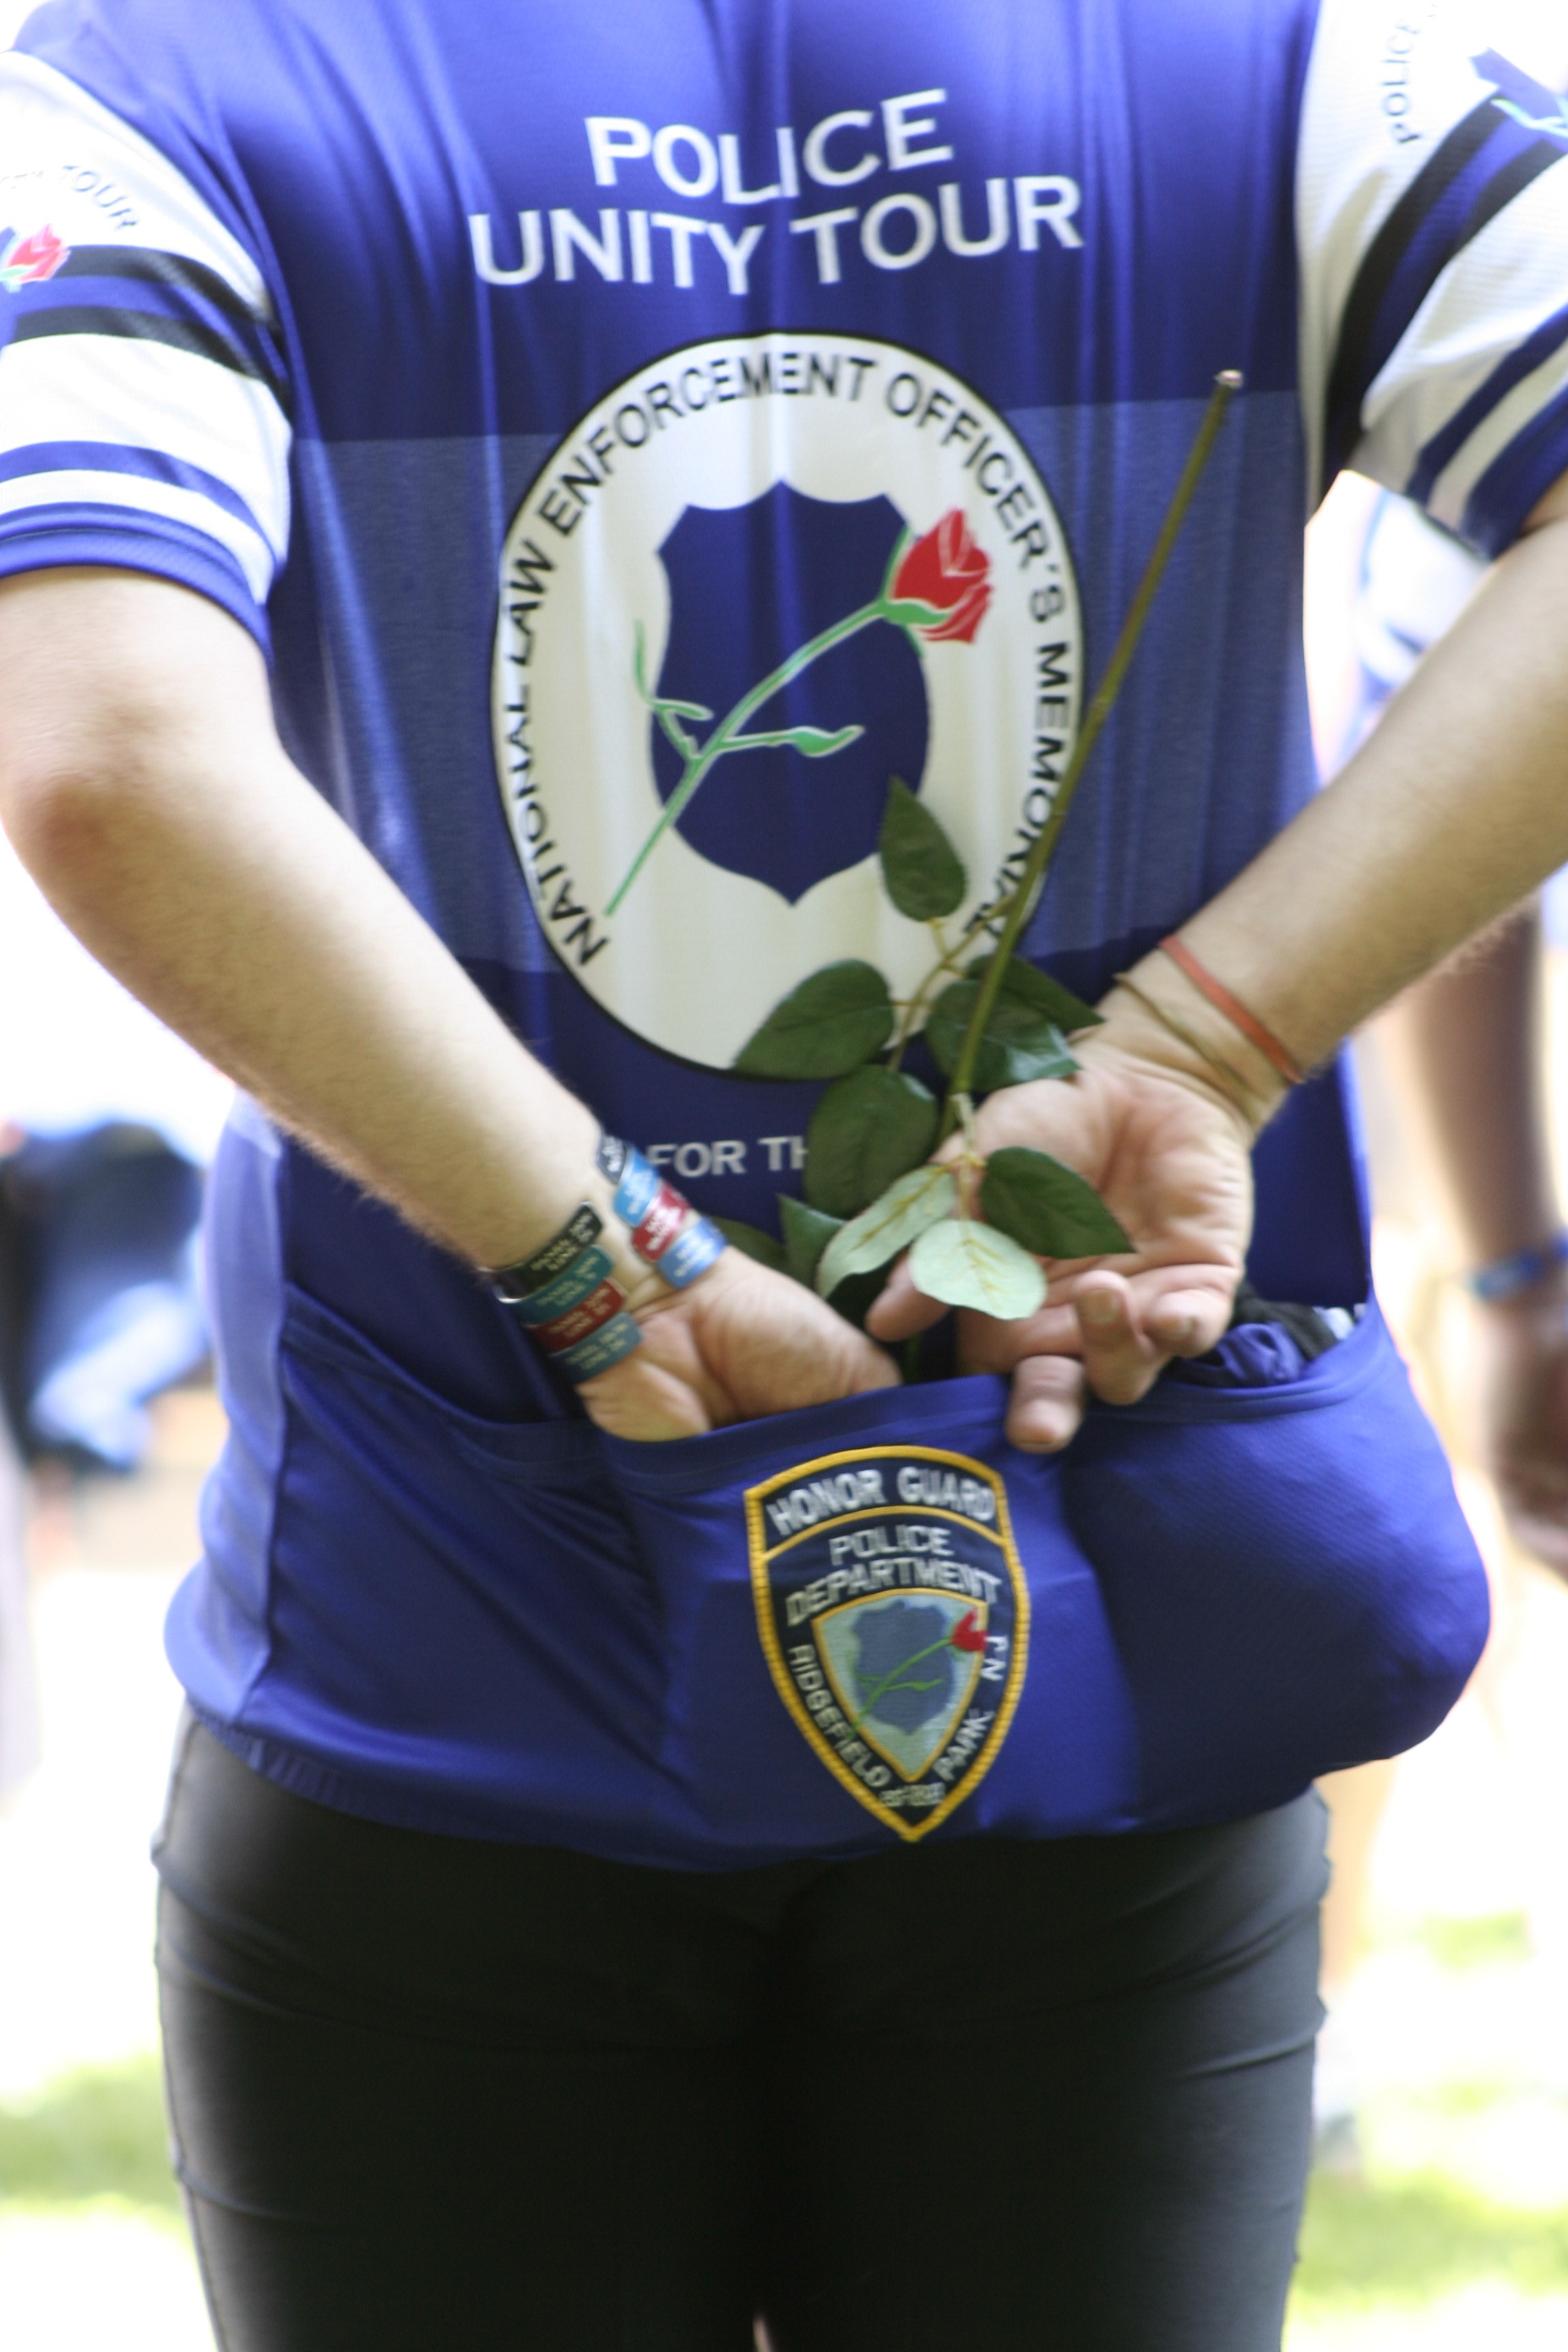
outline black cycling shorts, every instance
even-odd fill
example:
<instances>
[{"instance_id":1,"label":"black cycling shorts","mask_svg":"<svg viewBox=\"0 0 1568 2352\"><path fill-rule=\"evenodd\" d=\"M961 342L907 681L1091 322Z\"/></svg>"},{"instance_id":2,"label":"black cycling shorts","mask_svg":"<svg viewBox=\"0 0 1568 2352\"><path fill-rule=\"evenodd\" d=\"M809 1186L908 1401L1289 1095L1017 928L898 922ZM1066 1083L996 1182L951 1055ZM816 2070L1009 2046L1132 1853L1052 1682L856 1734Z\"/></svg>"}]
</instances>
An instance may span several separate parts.
<instances>
[{"instance_id":1,"label":"black cycling shorts","mask_svg":"<svg viewBox=\"0 0 1568 2352\"><path fill-rule=\"evenodd\" d=\"M760 2313L779 2352L1265 2352L1278 2347L1307 2164L1323 1833L1317 1798L1218 1829L1055 1843L942 1841L857 1862L693 1874L389 1828L330 1811L268 1784L197 1726L185 1727L158 1849L163 2008L175 2150L223 2352L749 2352Z\"/></svg>"}]
</instances>

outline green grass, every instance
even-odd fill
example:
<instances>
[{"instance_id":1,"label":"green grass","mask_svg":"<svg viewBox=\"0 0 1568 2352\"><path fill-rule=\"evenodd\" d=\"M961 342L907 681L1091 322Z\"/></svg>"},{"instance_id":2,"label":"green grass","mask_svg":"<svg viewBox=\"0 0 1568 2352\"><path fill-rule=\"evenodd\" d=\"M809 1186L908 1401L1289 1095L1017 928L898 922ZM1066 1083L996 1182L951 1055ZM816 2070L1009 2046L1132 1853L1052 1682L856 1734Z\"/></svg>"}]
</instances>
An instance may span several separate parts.
<instances>
[{"instance_id":1,"label":"green grass","mask_svg":"<svg viewBox=\"0 0 1568 2352\"><path fill-rule=\"evenodd\" d=\"M1521 1912L1470 1918L1428 1918L1418 1930L1418 1938L1445 1969L1461 1970L1486 1965L1522 1962L1530 1958L1531 1949L1527 1916Z\"/></svg>"},{"instance_id":2,"label":"green grass","mask_svg":"<svg viewBox=\"0 0 1568 2352\"><path fill-rule=\"evenodd\" d=\"M1410 2176L1390 2183L1355 2183L1318 2172L1310 2187L1295 2291L1299 2308L1310 2315L1394 2303L1420 2305L1481 2278L1503 2278L1528 2294L1568 2292L1568 2220L1560 2212L1537 2214L1500 2207L1435 2174Z\"/></svg>"},{"instance_id":3,"label":"green grass","mask_svg":"<svg viewBox=\"0 0 1568 2352\"><path fill-rule=\"evenodd\" d=\"M21 2109L0 2106L0 2197L57 2205L112 2194L138 2206L177 2209L177 2189L170 2169L158 2062L150 2056L115 2068L82 2070L52 2084L39 2102Z\"/></svg>"}]
</instances>

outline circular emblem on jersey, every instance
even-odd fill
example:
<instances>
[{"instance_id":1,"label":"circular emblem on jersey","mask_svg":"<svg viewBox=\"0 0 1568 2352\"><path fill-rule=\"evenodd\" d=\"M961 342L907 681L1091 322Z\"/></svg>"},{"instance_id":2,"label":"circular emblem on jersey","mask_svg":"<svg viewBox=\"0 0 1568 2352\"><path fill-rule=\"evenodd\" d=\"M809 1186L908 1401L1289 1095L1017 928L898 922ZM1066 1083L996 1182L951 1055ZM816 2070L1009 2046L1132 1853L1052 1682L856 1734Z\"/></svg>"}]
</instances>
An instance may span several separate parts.
<instances>
[{"instance_id":1,"label":"circular emblem on jersey","mask_svg":"<svg viewBox=\"0 0 1568 2352\"><path fill-rule=\"evenodd\" d=\"M539 923L565 967L607 1012L650 1045L723 1069L783 995L827 962L862 956L911 991L930 969L930 931L895 912L879 886L876 844L893 775L921 795L962 853L971 887L957 924L1005 889L1047 814L1079 722L1082 635L1072 564L1045 481L1010 426L959 379L917 353L863 338L774 334L693 344L626 379L595 406L544 464L512 522L503 550L493 686L495 753L505 807Z\"/></svg>"},{"instance_id":2,"label":"circular emblem on jersey","mask_svg":"<svg viewBox=\"0 0 1568 2352\"><path fill-rule=\"evenodd\" d=\"M994 1760L1014 1717L1026 1668L1030 1606L1000 1476L972 1458L923 1446L843 1452L803 1463L747 1491L746 1504L752 1585L761 1640L779 1696L821 1762L872 1813L909 1842L922 1837L971 1795Z\"/></svg>"}]
</instances>

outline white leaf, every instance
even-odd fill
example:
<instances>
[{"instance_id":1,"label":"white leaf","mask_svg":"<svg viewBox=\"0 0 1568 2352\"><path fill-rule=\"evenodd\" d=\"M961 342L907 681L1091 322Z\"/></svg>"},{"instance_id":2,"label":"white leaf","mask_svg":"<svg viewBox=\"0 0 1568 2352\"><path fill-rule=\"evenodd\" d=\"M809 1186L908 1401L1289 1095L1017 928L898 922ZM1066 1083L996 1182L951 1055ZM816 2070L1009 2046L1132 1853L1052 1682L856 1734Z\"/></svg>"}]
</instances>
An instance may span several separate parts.
<instances>
[{"instance_id":1,"label":"white leaf","mask_svg":"<svg viewBox=\"0 0 1568 2352\"><path fill-rule=\"evenodd\" d=\"M816 1279L819 1295L827 1297L847 1276L880 1267L935 1223L950 1215L956 1202L956 1183L950 1171L927 1163L897 1179L871 1205L844 1225L831 1239L819 1262Z\"/></svg>"},{"instance_id":2,"label":"white leaf","mask_svg":"<svg viewBox=\"0 0 1568 2352\"><path fill-rule=\"evenodd\" d=\"M917 1287L928 1297L953 1306L969 1307L1006 1321L1035 1314L1046 1302L1047 1278L1038 1262L1009 1237L980 1221L949 1219L927 1228L915 1244L908 1263Z\"/></svg>"}]
</instances>

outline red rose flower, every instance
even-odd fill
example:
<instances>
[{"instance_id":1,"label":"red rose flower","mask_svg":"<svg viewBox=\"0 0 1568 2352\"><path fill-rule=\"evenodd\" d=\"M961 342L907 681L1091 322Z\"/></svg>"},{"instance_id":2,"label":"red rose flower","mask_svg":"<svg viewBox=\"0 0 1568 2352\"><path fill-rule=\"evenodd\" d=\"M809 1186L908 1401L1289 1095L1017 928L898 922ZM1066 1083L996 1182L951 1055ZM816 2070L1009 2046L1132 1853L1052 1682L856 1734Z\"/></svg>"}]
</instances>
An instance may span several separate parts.
<instances>
[{"instance_id":1,"label":"red rose flower","mask_svg":"<svg viewBox=\"0 0 1568 2352\"><path fill-rule=\"evenodd\" d=\"M43 281L52 277L68 257L69 247L51 228L47 226L16 242L5 257L5 273L7 282L14 288L25 284Z\"/></svg>"},{"instance_id":2,"label":"red rose flower","mask_svg":"<svg viewBox=\"0 0 1568 2352\"><path fill-rule=\"evenodd\" d=\"M953 509L906 551L894 575L889 593L890 602L923 604L934 615L932 623L914 625L926 642L972 642L990 603L989 559L974 541L962 509Z\"/></svg>"},{"instance_id":3,"label":"red rose flower","mask_svg":"<svg viewBox=\"0 0 1568 2352\"><path fill-rule=\"evenodd\" d=\"M985 1634L976 1626L974 1608L971 1608L953 1627L949 1638L951 1646L959 1651L973 1654L984 1654L985 1646Z\"/></svg>"}]
</instances>

